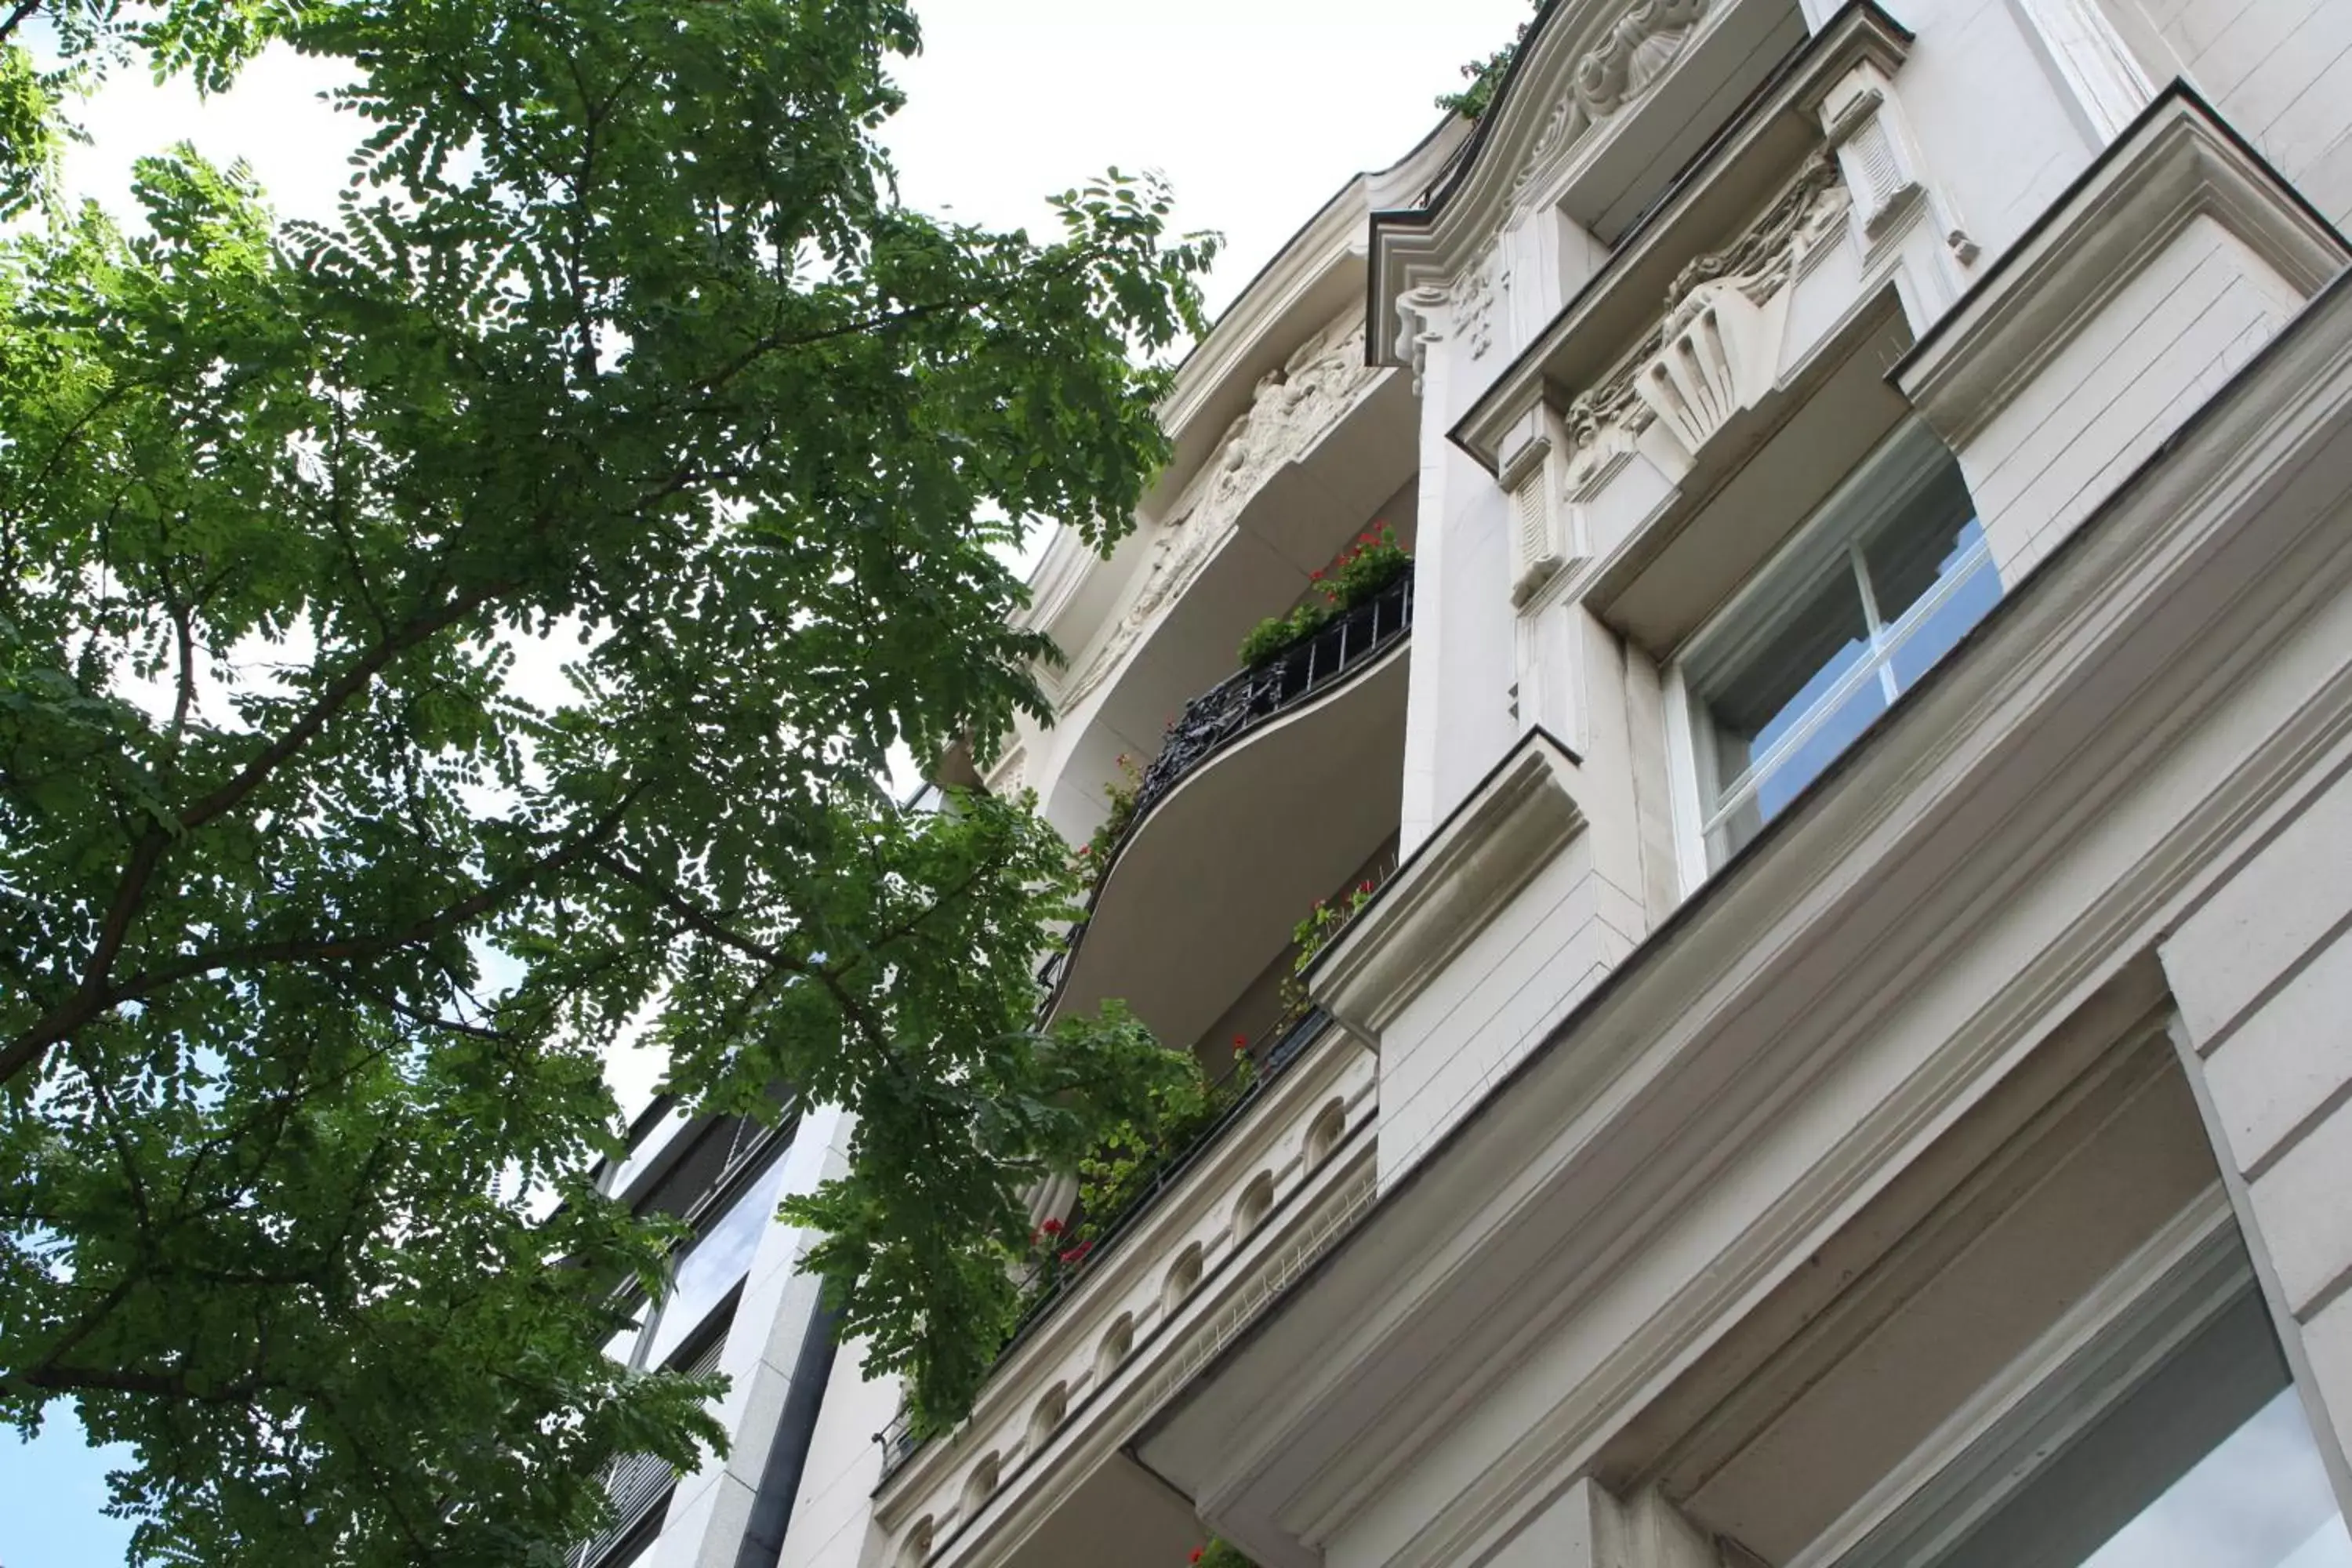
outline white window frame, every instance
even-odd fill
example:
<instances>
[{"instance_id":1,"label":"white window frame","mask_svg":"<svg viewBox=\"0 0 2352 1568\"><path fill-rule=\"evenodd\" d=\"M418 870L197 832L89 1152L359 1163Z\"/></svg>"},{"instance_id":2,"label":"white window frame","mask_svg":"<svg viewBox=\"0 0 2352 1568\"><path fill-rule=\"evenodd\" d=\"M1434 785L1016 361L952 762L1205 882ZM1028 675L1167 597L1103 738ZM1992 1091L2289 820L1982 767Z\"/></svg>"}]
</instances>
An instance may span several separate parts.
<instances>
[{"instance_id":1,"label":"white window frame","mask_svg":"<svg viewBox=\"0 0 2352 1568\"><path fill-rule=\"evenodd\" d=\"M1921 623L1933 616L1990 560L1989 539L1982 534L1941 582L1890 625L1883 621L1862 550L1877 517L1854 500L1883 464L1899 468L1898 449L1905 441L1942 445L1925 426L1908 420L1894 427L1722 605L1675 648L1663 678L1671 810L1682 895L1688 898L1718 868L1711 863L1707 837L1748 803L1779 763L1809 742L1867 679L1877 679L1890 709L1901 694L1895 686L1892 661ZM1710 811L1706 805L1710 764L1702 759L1688 667L1695 650L1703 650L1729 626L1758 616L1760 602L1815 578L1790 563L1818 555L1812 573L1840 562L1858 587L1870 649L1793 727L1747 764ZM1824 530L1844 531L1843 543L1825 550L1822 542Z\"/></svg>"}]
</instances>

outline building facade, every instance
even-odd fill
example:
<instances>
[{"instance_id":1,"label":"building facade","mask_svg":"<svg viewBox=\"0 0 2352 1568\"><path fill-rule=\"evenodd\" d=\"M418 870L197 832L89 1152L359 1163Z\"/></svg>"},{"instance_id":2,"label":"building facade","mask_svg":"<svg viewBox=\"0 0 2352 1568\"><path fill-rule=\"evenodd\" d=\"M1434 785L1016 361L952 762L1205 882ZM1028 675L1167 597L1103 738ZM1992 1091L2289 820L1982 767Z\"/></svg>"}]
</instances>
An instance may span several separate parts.
<instances>
[{"instance_id":1,"label":"building facade","mask_svg":"<svg viewBox=\"0 0 2352 1568\"><path fill-rule=\"evenodd\" d=\"M670 1180L706 1219L674 1300L615 1353L726 1370L733 1455L690 1478L648 1477L601 1563L788 1568L1175 1568L1213 1536L1263 1568L2352 1568L2352 2L2318 0L1554 0L1475 126L1457 121L1317 212L1189 359L1165 412L1178 456L1111 558L1055 542L1026 615L1069 655L1043 678L1057 715L950 765L949 781L1036 797L1076 846L1118 807L1085 921L1041 977L1055 1011L1124 997L1165 1042L1249 1062L1216 1120L1116 1214L1085 1215L1066 1184L1036 1215L1086 1227L1090 1248L1030 1316L957 1435L914 1447L896 1436L898 1394L831 1341L773 1198L839 1168L845 1121L816 1116L767 1144L676 1118L610 1179L641 1201ZM1262 620L1327 602L1336 563L1368 535L1412 555L1287 646L1236 650Z\"/></svg>"}]
</instances>

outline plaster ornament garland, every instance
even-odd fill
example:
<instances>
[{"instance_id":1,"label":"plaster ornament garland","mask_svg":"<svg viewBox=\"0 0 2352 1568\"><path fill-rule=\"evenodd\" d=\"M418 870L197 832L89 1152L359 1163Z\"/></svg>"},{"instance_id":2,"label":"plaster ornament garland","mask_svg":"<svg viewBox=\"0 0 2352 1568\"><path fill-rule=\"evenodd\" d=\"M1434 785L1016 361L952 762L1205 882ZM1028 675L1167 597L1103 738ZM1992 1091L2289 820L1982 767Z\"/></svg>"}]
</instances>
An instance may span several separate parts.
<instances>
[{"instance_id":1,"label":"plaster ornament garland","mask_svg":"<svg viewBox=\"0 0 2352 1568\"><path fill-rule=\"evenodd\" d=\"M1660 336L1669 339L1684 329L1697 310L1703 284L1727 279L1759 306L1786 285L1798 266L1819 247L1822 237L1845 212L1849 198L1835 157L1825 148L1814 152L1755 226L1724 250L1703 254L1686 265L1671 284Z\"/></svg>"},{"instance_id":2,"label":"plaster ornament garland","mask_svg":"<svg viewBox=\"0 0 2352 1568\"><path fill-rule=\"evenodd\" d=\"M1383 373L1383 367L1365 364L1363 317L1352 312L1328 325L1257 382L1249 408L1229 425L1210 459L1202 466L1160 524L1150 526L1150 554L1139 572L1139 585L1116 624L1062 692L1060 706L1066 712L1114 670L1157 613L1191 585L1250 500L1276 468L1298 457L1331 428Z\"/></svg>"},{"instance_id":3,"label":"plaster ornament garland","mask_svg":"<svg viewBox=\"0 0 2352 1568\"><path fill-rule=\"evenodd\" d=\"M1678 56L1696 25L1707 15L1712 0L1636 0L1570 68L1568 89L1548 117L1510 189L1509 205L1517 210L1531 185L1550 169L1556 160L1593 127L1643 94Z\"/></svg>"},{"instance_id":4,"label":"plaster ornament garland","mask_svg":"<svg viewBox=\"0 0 2352 1568\"><path fill-rule=\"evenodd\" d=\"M1570 403L1561 415L1570 448L1564 482L1572 500L1585 499L1615 473L1635 448L1636 439L1664 415L1677 442L1692 456L1736 409L1752 400L1769 381L1779 336L1761 309L1785 289L1807 261L1836 238L1851 199L1835 158L1825 147L1811 154L1753 226L1724 249L1702 254L1681 269L1667 290L1660 321L1632 347L1607 375Z\"/></svg>"},{"instance_id":5,"label":"plaster ornament garland","mask_svg":"<svg viewBox=\"0 0 2352 1568\"><path fill-rule=\"evenodd\" d=\"M989 794L995 797L1005 798L1018 794L1025 784L1026 762L1025 748L1015 744L984 776L983 782Z\"/></svg>"}]
</instances>

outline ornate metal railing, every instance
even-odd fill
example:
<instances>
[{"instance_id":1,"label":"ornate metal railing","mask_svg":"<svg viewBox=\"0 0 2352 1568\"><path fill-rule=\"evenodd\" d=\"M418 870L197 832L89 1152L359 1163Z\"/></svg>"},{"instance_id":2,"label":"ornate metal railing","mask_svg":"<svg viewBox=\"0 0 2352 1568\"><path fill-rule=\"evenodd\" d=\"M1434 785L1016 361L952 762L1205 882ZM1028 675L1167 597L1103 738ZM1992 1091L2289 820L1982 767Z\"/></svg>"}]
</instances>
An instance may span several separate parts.
<instances>
[{"instance_id":1,"label":"ornate metal railing","mask_svg":"<svg viewBox=\"0 0 2352 1568\"><path fill-rule=\"evenodd\" d=\"M1088 1249L1082 1264L1059 1272L1041 1296L1031 1303L999 1354L1000 1362L1033 1334L1057 1308L1101 1270L1102 1258L1132 1233L1157 1205L1250 1110L1274 1082L1330 1024L1329 1016L1318 1006L1270 1031L1247 1079L1226 1110L1186 1144L1167 1153L1151 1172L1140 1191L1117 1212L1087 1226ZM874 1438L883 1447L882 1479L886 1480L920 1447L911 1435L904 1410Z\"/></svg>"},{"instance_id":2,"label":"ornate metal railing","mask_svg":"<svg viewBox=\"0 0 2352 1568\"><path fill-rule=\"evenodd\" d=\"M1189 702L1169 728L1160 752L1140 776L1129 821L1118 838L1107 847L1096 872L1097 888L1108 879L1118 858L1156 805L1207 760L1258 728L1322 695L1370 665L1411 632L1413 611L1413 574L1408 567L1396 581L1372 597L1337 616L1314 634L1260 664L1242 669ZM1055 997L1086 930L1083 920L1041 966L1037 975L1051 998Z\"/></svg>"}]
</instances>

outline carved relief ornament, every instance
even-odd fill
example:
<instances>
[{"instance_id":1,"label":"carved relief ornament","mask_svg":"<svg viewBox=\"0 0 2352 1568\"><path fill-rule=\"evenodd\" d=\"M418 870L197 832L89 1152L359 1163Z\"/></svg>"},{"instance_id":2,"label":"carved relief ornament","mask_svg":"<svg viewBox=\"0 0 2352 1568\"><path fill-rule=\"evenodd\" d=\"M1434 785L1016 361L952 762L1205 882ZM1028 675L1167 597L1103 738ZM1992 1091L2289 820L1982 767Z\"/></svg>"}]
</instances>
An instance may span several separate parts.
<instances>
[{"instance_id":1,"label":"carved relief ornament","mask_svg":"<svg viewBox=\"0 0 2352 1568\"><path fill-rule=\"evenodd\" d=\"M1712 0L1635 0L1593 45L1576 59L1570 70L1568 89L1552 109L1511 188L1509 204L1515 211L1522 206L1530 186L1553 167L1559 158L1594 127L1644 93L1680 53L1694 28L1708 13Z\"/></svg>"},{"instance_id":2,"label":"carved relief ornament","mask_svg":"<svg viewBox=\"0 0 2352 1568\"><path fill-rule=\"evenodd\" d=\"M1780 343L1781 295L1809 258L1837 239L1850 199L1836 161L1826 148L1813 153L1755 223L1727 247L1695 258L1677 275L1667 292L1660 320L1609 373L1561 411L1569 452L1564 481L1571 500L1584 499L1614 473L1645 431L1661 423L1685 458L1694 458L1735 411L1753 405L1773 383Z\"/></svg>"},{"instance_id":3,"label":"carved relief ornament","mask_svg":"<svg viewBox=\"0 0 2352 1568\"><path fill-rule=\"evenodd\" d=\"M1158 524L1146 525L1150 553L1139 572L1139 585L1118 620L1061 693L1060 705L1066 711L1116 668L1158 612L1192 584L1252 497L1280 465L1296 459L1319 439L1382 374L1382 367L1366 365L1362 317L1350 312L1312 337L1278 367L1259 379L1249 407L1227 427L1215 449Z\"/></svg>"}]
</instances>

